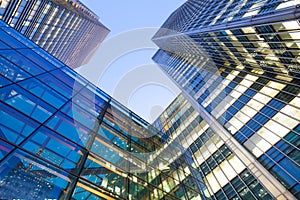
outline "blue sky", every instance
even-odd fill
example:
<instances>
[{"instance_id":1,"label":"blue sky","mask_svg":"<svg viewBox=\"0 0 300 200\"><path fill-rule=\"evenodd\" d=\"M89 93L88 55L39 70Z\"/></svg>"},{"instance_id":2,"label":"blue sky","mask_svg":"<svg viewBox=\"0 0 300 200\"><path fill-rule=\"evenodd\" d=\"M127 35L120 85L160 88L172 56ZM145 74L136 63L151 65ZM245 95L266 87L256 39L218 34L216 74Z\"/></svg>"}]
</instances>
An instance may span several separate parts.
<instances>
[{"instance_id":1,"label":"blue sky","mask_svg":"<svg viewBox=\"0 0 300 200\"><path fill-rule=\"evenodd\" d=\"M152 122L173 100L178 95L180 91L167 77L151 59L157 48L151 41L151 37L173 11L186 1L182 0L153 0L149 1L133 0L124 1L104 0L80 0L99 16L101 22L111 30L105 41L96 52L89 63L76 70L81 74L96 84L102 89L149 122Z\"/></svg>"}]
</instances>

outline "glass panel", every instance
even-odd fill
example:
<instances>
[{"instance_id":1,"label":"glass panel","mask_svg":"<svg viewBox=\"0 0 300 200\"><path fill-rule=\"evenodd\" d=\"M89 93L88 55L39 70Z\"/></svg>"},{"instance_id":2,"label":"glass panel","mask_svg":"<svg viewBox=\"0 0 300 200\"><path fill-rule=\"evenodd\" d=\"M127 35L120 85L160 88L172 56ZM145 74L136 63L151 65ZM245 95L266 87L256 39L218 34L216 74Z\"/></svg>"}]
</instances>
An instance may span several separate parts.
<instances>
[{"instance_id":1,"label":"glass panel","mask_svg":"<svg viewBox=\"0 0 300 200\"><path fill-rule=\"evenodd\" d=\"M35 63L39 65L39 66L47 71L51 70L56 69L56 67L47 61L42 57L37 54L30 49L18 49L18 53L19 52Z\"/></svg>"},{"instance_id":2,"label":"glass panel","mask_svg":"<svg viewBox=\"0 0 300 200\"><path fill-rule=\"evenodd\" d=\"M57 132L70 139L80 145L85 146L94 134L91 129L90 129L75 121L70 117L60 112L59 112L49 120L46 124L48 127Z\"/></svg>"},{"instance_id":3,"label":"glass panel","mask_svg":"<svg viewBox=\"0 0 300 200\"><path fill-rule=\"evenodd\" d=\"M0 75L0 87L3 87L12 83L12 82L3 76L2 75L1 73Z\"/></svg>"},{"instance_id":4,"label":"glass panel","mask_svg":"<svg viewBox=\"0 0 300 200\"><path fill-rule=\"evenodd\" d=\"M9 26L4 22L2 21L0 21L1 26L1 30L2 30L7 33L11 36L15 38L23 44L27 46L27 47L31 49L34 48L38 48L38 46L26 38L21 34L20 33Z\"/></svg>"},{"instance_id":5,"label":"glass panel","mask_svg":"<svg viewBox=\"0 0 300 200\"><path fill-rule=\"evenodd\" d=\"M111 192L109 192L93 185L89 182L83 181L84 180L79 180L72 195L72 199L85 199L98 200L117 199L121 199L118 195L114 194Z\"/></svg>"},{"instance_id":6,"label":"glass panel","mask_svg":"<svg viewBox=\"0 0 300 200\"><path fill-rule=\"evenodd\" d=\"M6 50L7 48L7 50L12 48L5 43L1 41L1 38L0 40L0 49L2 50Z\"/></svg>"},{"instance_id":7,"label":"glass panel","mask_svg":"<svg viewBox=\"0 0 300 200\"><path fill-rule=\"evenodd\" d=\"M29 91L34 94L38 97L42 99L58 109L68 100L62 96L57 92L40 81L34 78L30 78L21 82L20 83L21 86L28 91Z\"/></svg>"},{"instance_id":8,"label":"glass panel","mask_svg":"<svg viewBox=\"0 0 300 200\"><path fill-rule=\"evenodd\" d=\"M83 157L85 157L87 153L83 148L75 144L63 137L44 127L42 127L27 140L22 146L26 149L30 151L40 157L49 161L56 165L73 173L77 173L81 170L81 166L83 161Z\"/></svg>"},{"instance_id":9,"label":"glass panel","mask_svg":"<svg viewBox=\"0 0 300 200\"><path fill-rule=\"evenodd\" d=\"M109 96L104 92L97 87L96 87L90 83L87 87L88 89L92 91L92 93L94 93L97 97L101 99L102 102L103 100L107 102L109 101L110 97L111 96Z\"/></svg>"},{"instance_id":10,"label":"glass panel","mask_svg":"<svg viewBox=\"0 0 300 200\"><path fill-rule=\"evenodd\" d=\"M70 184L75 181L74 177L67 173L24 152L17 149L15 152L11 154L4 160L0 164L0 180L1 184L0 191L1 199L17 199L25 197L29 197L32 199L64 199L69 189Z\"/></svg>"},{"instance_id":11,"label":"glass panel","mask_svg":"<svg viewBox=\"0 0 300 200\"><path fill-rule=\"evenodd\" d=\"M70 102L65 106L63 107L61 111L62 111L68 115L69 117L90 129L94 131L97 131L98 126L99 122L97 117L100 115L96 113L91 114L77 105L72 102Z\"/></svg>"},{"instance_id":12,"label":"glass panel","mask_svg":"<svg viewBox=\"0 0 300 200\"><path fill-rule=\"evenodd\" d=\"M54 113L55 109L41 100L16 85L12 85L14 86L10 86L3 88L0 89L0 99L8 104L12 106L16 109L32 117L40 122L44 122L52 113Z\"/></svg>"},{"instance_id":13,"label":"glass panel","mask_svg":"<svg viewBox=\"0 0 300 200\"><path fill-rule=\"evenodd\" d=\"M91 152L95 153L97 155L101 156L101 158L102 158L117 166L121 167L125 170L128 171L128 166L124 165L129 162L125 160L125 156L120 152L117 151L117 148L113 149L108 146L108 144L104 145L102 140L100 138L96 138L93 143L92 145Z\"/></svg>"},{"instance_id":14,"label":"glass panel","mask_svg":"<svg viewBox=\"0 0 300 200\"><path fill-rule=\"evenodd\" d=\"M84 96L80 94L75 95L72 100L73 105L74 103L85 109L87 111L96 117L98 117L101 111L102 111L101 108L103 108L105 105L103 100L99 99L98 99L97 103L96 101L92 102L93 99L89 99Z\"/></svg>"},{"instance_id":15,"label":"glass panel","mask_svg":"<svg viewBox=\"0 0 300 200\"><path fill-rule=\"evenodd\" d=\"M13 146L8 144L8 143L5 142L0 139L0 160L4 158L4 156L6 156L13 148ZM0 133L1 135L1 131L0 129ZM2 139L2 136L1 137Z\"/></svg>"},{"instance_id":16,"label":"glass panel","mask_svg":"<svg viewBox=\"0 0 300 200\"><path fill-rule=\"evenodd\" d=\"M69 87L67 84L68 79L69 77L65 75L62 78L62 80L58 80L57 77L56 77L51 74L47 73L48 74L44 74L37 76L38 79L42 81L42 82L55 90L59 93L68 98L72 98L71 97L74 93L78 91L73 90L73 86Z\"/></svg>"},{"instance_id":17,"label":"glass panel","mask_svg":"<svg viewBox=\"0 0 300 200\"><path fill-rule=\"evenodd\" d=\"M24 140L24 138L25 138L37 128L39 124L36 122L17 111L6 105L1 102L0 105L1 109L0 114L0 137L13 143L18 144Z\"/></svg>"},{"instance_id":18,"label":"glass panel","mask_svg":"<svg viewBox=\"0 0 300 200\"><path fill-rule=\"evenodd\" d=\"M44 72L44 70L42 69L37 65L25 57L14 50L0 50L0 55L2 56L14 64L27 72L28 72L33 75L36 75Z\"/></svg>"},{"instance_id":19,"label":"glass panel","mask_svg":"<svg viewBox=\"0 0 300 200\"><path fill-rule=\"evenodd\" d=\"M126 182L125 177L123 177L113 171L110 170L106 168L100 163L98 159L96 159L93 157L88 157L84 166L84 168L81 173L81 177L95 184L96 185L101 187L107 190L115 193L126 198L127 197Z\"/></svg>"},{"instance_id":20,"label":"glass panel","mask_svg":"<svg viewBox=\"0 0 300 200\"><path fill-rule=\"evenodd\" d=\"M281 167L285 169L295 180L300 180L300 167L298 166L289 159L286 157L278 163Z\"/></svg>"},{"instance_id":21,"label":"glass panel","mask_svg":"<svg viewBox=\"0 0 300 200\"><path fill-rule=\"evenodd\" d=\"M78 91L88 84L88 81L81 76L80 76L73 70L68 67L64 67L60 69L63 71L63 72L60 80L64 82L67 77L71 80L71 87L74 89L72 90ZM54 74L56 72L55 70Z\"/></svg>"},{"instance_id":22,"label":"glass panel","mask_svg":"<svg viewBox=\"0 0 300 200\"><path fill-rule=\"evenodd\" d=\"M8 47L9 49L14 48L14 49L23 48L23 49L28 47L26 47L26 46L21 43L13 37L9 35L4 31L0 29L0 34L1 36L0 41L2 41L6 44L10 46Z\"/></svg>"},{"instance_id":23,"label":"glass panel","mask_svg":"<svg viewBox=\"0 0 300 200\"><path fill-rule=\"evenodd\" d=\"M33 51L38 54L38 55L42 57L53 65L59 68L64 67L62 66L66 66L64 64L49 54L44 50L40 48L33 48L32 51Z\"/></svg>"},{"instance_id":24,"label":"glass panel","mask_svg":"<svg viewBox=\"0 0 300 200\"><path fill-rule=\"evenodd\" d=\"M19 67L6 60L6 59L1 56L0 57L0 74L4 76L14 82L16 82L24 79L29 77L28 73L27 73Z\"/></svg>"},{"instance_id":25,"label":"glass panel","mask_svg":"<svg viewBox=\"0 0 300 200\"><path fill-rule=\"evenodd\" d=\"M59 83L63 83L63 85L67 88L69 88L76 89L76 91L80 90L83 86L82 84L79 88L79 84L78 83L76 88L73 88L75 81L73 76L69 76L68 73L66 73L63 71L59 69L57 70L51 71L50 74L46 74L49 75L51 77L55 77L55 80L59 81L57 82ZM39 78L43 81L46 79L42 78L44 76L42 76ZM70 89L67 89L66 93L68 90Z\"/></svg>"}]
</instances>

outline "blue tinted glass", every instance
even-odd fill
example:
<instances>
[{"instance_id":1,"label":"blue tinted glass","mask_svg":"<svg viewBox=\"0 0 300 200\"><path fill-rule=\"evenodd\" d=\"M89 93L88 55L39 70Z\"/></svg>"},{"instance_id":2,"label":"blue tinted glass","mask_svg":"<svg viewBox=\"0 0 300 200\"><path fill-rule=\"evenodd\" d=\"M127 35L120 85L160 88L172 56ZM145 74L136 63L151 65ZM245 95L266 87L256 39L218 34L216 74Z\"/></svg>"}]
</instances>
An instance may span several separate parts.
<instances>
[{"instance_id":1,"label":"blue tinted glass","mask_svg":"<svg viewBox=\"0 0 300 200\"><path fill-rule=\"evenodd\" d=\"M207 112L211 112L212 110L212 106L209 105L205 108Z\"/></svg>"},{"instance_id":2,"label":"blue tinted glass","mask_svg":"<svg viewBox=\"0 0 300 200\"><path fill-rule=\"evenodd\" d=\"M247 89L245 93L247 95L251 97L253 97L257 92L252 89Z\"/></svg>"},{"instance_id":3,"label":"blue tinted glass","mask_svg":"<svg viewBox=\"0 0 300 200\"><path fill-rule=\"evenodd\" d=\"M86 110L76 104L79 102L75 102L78 100L73 100L72 98L72 102L68 102L61 110L63 112L68 115L71 119L76 121L76 123L78 122L92 129L99 123L98 119L99 115L100 114L96 112L91 108L88 110Z\"/></svg>"},{"instance_id":4,"label":"blue tinted glass","mask_svg":"<svg viewBox=\"0 0 300 200\"><path fill-rule=\"evenodd\" d=\"M36 75L41 73L45 71L42 69L34 63L19 53L14 50L0 50L0 55L2 56L11 62L15 65L19 67L25 71L28 72L33 75Z\"/></svg>"},{"instance_id":5,"label":"blue tinted glass","mask_svg":"<svg viewBox=\"0 0 300 200\"><path fill-rule=\"evenodd\" d=\"M283 158L284 156L279 150L273 147L271 149L267 151L267 155L275 162L277 162Z\"/></svg>"},{"instance_id":6,"label":"blue tinted glass","mask_svg":"<svg viewBox=\"0 0 300 200\"><path fill-rule=\"evenodd\" d=\"M249 121L249 125L251 128L253 124L254 125L255 124L253 123L258 124L257 122L259 122L259 124L265 124L269 119L269 118L264 115L260 113L257 114ZM270 112L271 115L271 112L273 117L274 112L273 114L272 110L269 109L271 108L266 108L263 110L261 110L266 112L264 112L262 113L267 114L266 111L269 112ZM253 131L254 129L255 131L259 129L256 129L262 125L258 125L254 126ZM256 121L255 123L254 121L255 119Z\"/></svg>"},{"instance_id":7,"label":"blue tinted glass","mask_svg":"<svg viewBox=\"0 0 300 200\"><path fill-rule=\"evenodd\" d=\"M220 120L222 124L224 124L230 120L244 105L248 102L250 98L249 98L244 95L243 95L236 101L235 101L219 119L219 122ZM225 118L225 121L222 121L222 118Z\"/></svg>"},{"instance_id":8,"label":"blue tinted glass","mask_svg":"<svg viewBox=\"0 0 300 200\"><path fill-rule=\"evenodd\" d=\"M12 83L12 82L3 76L2 75L1 73L0 76L0 87L3 87L11 83Z\"/></svg>"},{"instance_id":9,"label":"blue tinted glass","mask_svg":"<svg viewBox=\"0 0 300 200\"><path fill-rule=\"evenodd\" d=\"M95 99L97 102L96 104L100 103L99 106L103 107L102 105L104 104L104 100L106 102L108 102L110 98L110 96L100 89L96 87L90 83L91 84L87 85L87 88L92 91L92 93L96 94L95 95Z\"/></svg>"},{"instance_id":10,"label":"blue tinted glass","mask_svg":"<svg viewBox=\"0 0 300 200\"><path fill-rule=\"evenodd\" d=\"M271 117L275 115L277 111L269 107L265 106L266 107L262 108L260 112L265 114L266 115L271 118Z\"/></svg>"},{"instance_id":11,"label":"blue tinted glass","mask_svg":"<svg viewBox=\"0 0 300 200\"><path fill-rule=\"evenodd\" d=\"M64 83L64 85L69 86L66 88L73 88L75 81L73 77L71 76L70 76L63 71L58 69L58 70L51 71L50 74L50 75L54 75L56 79L61 80L59 81ZM84 86L79 87L81 88Z\"/></svg>"},{"instance_id":12,"label":"blue tinted glass","mask_svg":"<svg viewBox=\"0 0 300 200\"><path fill-rule=\"evenodd\" d=\"M0 160L10 152L13 148L13 146L5 142L0 139ZM0 138L2 138L2 133L0 128Z\"/></svg>"},{"instance_id":13,"label":"blue tinted glass","mask_svg":"<svg viewBox=\"0 0 300 200\"><path fill-rule=\"evenodd\" d=\"M264 153L258 160L262 163L262 165L266 167L268 169L269 169L274 166L275 162L268 157L270 156L266 156Z\"/></svg>"},{"instance_id":14,"label":"blue tinted glass","mask_svg":"<svg viewBox=\"0 0 300 200\"><path fill-rule=\"evenodd\" d=\"M285 171L280 167L277 165L275 165L270 171L286 188L289 188L294 185L297 181L294 179Z\"/></svg>"},{"instance_id":15,"label":"blue tinted glass","mask_svg":"<svg viewBox=\"0 0 300 200\"><path fill-rule=\"evenodd\" d=\"M73 70L68 67L64 67L60 69L64 72L64 73L62 81L64 81L64 77L65 79L67 75L68 76L72 78L73 79L72 82L73 80L72 88L77 91L81 89L82 87L87 85L89 82L81 76L76 73L77 72Z\"/></svg>"},{"instance_id":16,"label":"blue tinted glass","mask_svg":"<svg viewBox=\"0 0 300 200\"><path fill-rule=\"evenodd\" d=\"M59 108L68 100L62 96L54 90L49 87L38 80L34 78L31 78L20 82L20 84L21 86L45 101L46 102L57 108Z\"/></svg>"},{"instance_id":17,"label":"blue tinted glass","mask_svg":"<svg viewBox=\"0 0 300 200\"><path fill-rule=\"evenodd\" d=\"M299 183L291 189L292 193L294 194L297 199L300 199L300 184Z\"/></svg>"},{"instance_id":18,"label":"blue tinted glass","mask_svg":"<svg viewBox=\"0 0 300 200\"><path fill-rule=\"evenodd\" d=\"M93 127L89 127L92 128L90 129L75 121L70 117L62 113L59 112L49 120L46 124L48 127L55 131L56 131L66 137L79 144L79 145L83 145L86 144L89 139L90 136L94 134L92 131Z\"/></svg>"},{"instance_id":19,"label":"blue tinted glass","mask_svg":"<svg viewBox=\"0 0 300 200\"><path fill-rule=\"evenodd\" d=\"M275 109L279 110L286 104L275 99L273 99L266 105L268 105L273 108L277 108Z\"/></svg>"},{"instance_id":20,"label":"blue tinted glass","mask_svg":"<svg viewBox=\"0 0 300 200\"><path fill-rule=\"evenodd\" d=\"M91 114L84 109L83 109L75 104L73 104L72 107L72 109L69 115L72 118L78 122L82 124L91 129L95 129L93 128L98 124L98 120L97 117L100 116L96 113Z\"/></svg>"},{"instance_id":21,"label":"blue tinted glass","mask_svg":"<svg viewBox=\"0 0 300 200\"><path fill-rule=\"evenodd\" d=\"M293 176L296 180L300 180L300 167L296 165L296 164L286 157L280 161L279 164L282 167Z\"/></svg>"},{"instance_id":22,"label":"blue tinted glass","mask_svg":"<svg viewBox=\"0 0 300 200\"><path fill-rule=\"evenodd\" d=\"M1 55L0 58L0 74L4 76L14 82L16 82L24 79L29 77L28 73L21 69L17 66L8 61L4 58Z\"/></svg>"},{"instance_id":23,"label":"blue tinted glass","mask_svg":"<svg viewBox=\"0 0 300 200\"><path fill-rule=\"evenodd\" d=\"M66 172L55 167L39 159L20 150L17 150L12 153L4 160L0 163L0 167L2 170L0 174L0 179L2 180L2 184L0 188L1 199L18 199L21 197L29 197L32 199L65 199L66 194L69 192L69 185L76 179Z\"/></svg>"},{"instance_id":24,"label":"blue tinted glass","mask_svg":"<svg viewBox=\"0 0 300 200\"><path fill-rule=\"evenodd\" d=\"M22 146L26 149L39 156L57 165L73 172L73 173L78 172L79 169L77 167L82 161L83 156L87 153L81 147L77 145L48 129L44 127L42 127L27 140Z\"/></svg>"},{"instance_id":25,"label":"blue tinted glass","mask_svg":"<svg viewBox=\"0 0 300 200\"><path fill-rule=\"evenodd\" d=\"M21 43L13 37L9 35L4 31L0 29L0 33L1 37L0 40L4 42L6 44L10 46L10 50L11 48L11 47L15 49L24 48L22 49L27 48L26 46Z\"/></svg>"},{"instance_id":26,"label":"blue tinted glass","mask_svg":"<svg viewBox=\"0 0 300 200\"><path fill-rule=\"evenodd\" d=\"M27 47L31 49L34 48L38 48L38 46L28 39L21 34L20 33L9 26L2 21L0 21L5 26L1 26L1 30L7 33L11 36L18 40L19 41L23 44L27 46Z\"/></svg>"},{"instance_id":27,"label":"blue tinted glass","mask_svg":"<svg viewBox=\"0 0 300 200\"><path fill-rule=\"evenodd\" d=\"M54 76L48 73L46 74L44 74L37 76L38 79L42 81L42 82L55 90L59 93L68 98L72 98L71 97L73 94L73 89L65 84L65 82L59 80Z\"/></svg>"},{"instance_id":28,"label":"blue tinted glass","mask_svg":"<svg viewBox=\"0 0 300 200\"><path fill-rule=\"evenodd\" d=\"M5 43L0 40L0 50L4 50L7 49L7 50L12 48Z\"/></svg>"},{"instance_id":29,"label":"blue tinted glass","mask_svg":"<svg viewBox=\"0 0 300 200\"><path fill-rule=\"evenodd\" d=\"M14 109L8 106L3 103L0 103L1 110L0 113L0 130L1 138L2 138L16 144L18 144L23 141L23 139L29 135L31 133L38 127L38 123L35 122Z\"/></svg>"},{"instance_id":30,"label":"blue tinted glass","mask_svg":"<svg viewBox=\"0 0 300 200\"><path fill-rule=\"evenodd\" d=\"M44 122L55 110L54 108L44 102L40 99L34 96L23 89L16 85L12 85L14 86L10 86L3 88L0 89L0 99L13 107L18 110L28 115L41 122Z\"/></svg>"},{"instance_id":31,"label":"blue tinted glass","mask_svg":"<svg viewBox=\"0 0 300 200\"><path fill-rule=\"evenodd\" d=\"M243 143L248 139L243 133L239 131L240 132L237 132L234 136L235 140L236 138L238 142Z\"/></svg>"},{"instance_id":32,"label":"blue tinted glass","mask_svg":"<svg viewBox=\"0 0 300 200\"><path fill-rule=\"evenodd\" d=\"M80 94L78 94L72 98L72 102L77 105L84 109L96 117L98 117L102 109L98 106L104 106L100 104L104 102L95 101L97 100L95 98L93 103L92 101L91 101L85 97ZM91 100L93 100L92 98Z\"/></svg>"},{"instance_id":33,"label":"blue tinted glass","mask_svg":"<svg viewBox=\"0 0 300 200\"><path fill-rule=\"evenodd\" d=\"M47 71L52 70L57 68L52 64L47 61L43 58L31 50L29 49L21 49L17 51L21 53L21 54L25 56L32 61Z\"/></svg>"},{"instance_id":34,"label":"blue tinted glass","mask_svg":"<svg viewBox=\"0 0 300 200\"><path fill-rule=\"evenodd\" d=\"M65 65L61 62L52 56L50 55L44 50L40 48L33 48L32 51L33 51L42 57L53 65L57 67L58 68L64 67Z\"/></svg>"},{"instance_id":35,"label":"blue tinted glass","mask_svg":"<svg viewBox=\"0 0 300 200\"><path fill-rule=\"evenodd\" d=\"M232 82L225 88L225 92L229 94L237 84L237 83Z\"/></svg>"}]
</instances>

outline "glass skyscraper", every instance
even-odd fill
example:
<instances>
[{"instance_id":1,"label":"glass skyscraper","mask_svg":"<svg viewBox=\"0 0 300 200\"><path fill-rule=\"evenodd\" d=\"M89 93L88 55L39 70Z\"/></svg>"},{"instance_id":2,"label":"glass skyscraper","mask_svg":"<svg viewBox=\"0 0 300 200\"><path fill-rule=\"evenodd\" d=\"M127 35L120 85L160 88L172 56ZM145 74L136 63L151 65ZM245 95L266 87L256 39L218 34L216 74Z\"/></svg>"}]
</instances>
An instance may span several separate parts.
<instances>
[{"instance_id":1,"label":"glass skyscraper","mask_svg":"<svg viewBox=\"0 0 300 200\"><path fill-rule=\"evenodd\" d=\"M0 109L0 199L123 199L139 200L158 199L201 199L204 186L199 178L191 174L192 169L188 161L185 157L184 151L177 142L169 140L153 126L145 121L86 80L71 69L2 21L0 21Z\"/></svg>"},{"instance_id":2,"label":"glass skyscraper","mask_svg":"<svg viewBox=\"0 0 300 200\"><path fill-rule=\"evenodd\" d=\"M2 0L0 3L0 18L5 22L60 60L70 67L75 68L86 64L94 52L104 39L109 32L109 29L99 22L99 17L95 14L78 0Z\"/></svg>"},{"instance_id":3,"label":"glass skyscraper","mask_svg":"<svg viewBox=\"0 0 300 200\"><path fill-rule=\"evenodd\" d=\"M300 98L300 77L299 52L300 26L299 19L300 13L298 1L239 0L229 1L201 1L189 0L171 15L156 34L152 40L161 48L153 58L161 68L182 90L182 96L186 98L199 115L207 124L209 132L202 136L199 131L200 136L189 146L195 167L200 171L211 198L228 199L300 199L300 193ZM254 191L242 168L264 189ZM200 137L219 138L222 144L213 141L214 145L207 144L209 140L204 140ZM178 129L176 125L166 136L173 132L183 131L191 134L186 128ZM230 153L234 154L238 160L230 162ZM165 122L160 126L168 131L169 124ZM191 130L197 128L200 123L194 123ZM178 116L182 123L187 116ZM240 166L241 162L243 167L238 170L233 168ZM254 194L246 197L245 193ZM162 123L156 122L157 126Z\"/></svg>"},{"instance_id":4,"label":"glass skyscraper","mask_svg":"<svg viewBox=\"0 0 300 200\"><path fill-rule=\"evenodd\" d=\"M155 127L162 132L162 138L170 143L174 141L181 147L181 151L177 152L177 157L173 158L174 161L178 157L184 157L190 168L189 174L201 189L203 199L273 199L274 197L263 185L253 173L251 168L244 161L240 159L239 152L233 149L232 146L222 139L218 132L214 131L210 121L204 120L183 95L179 95L154 123ZM177 150L175 148L173 152Z\"/></svg>"}]
</instances>

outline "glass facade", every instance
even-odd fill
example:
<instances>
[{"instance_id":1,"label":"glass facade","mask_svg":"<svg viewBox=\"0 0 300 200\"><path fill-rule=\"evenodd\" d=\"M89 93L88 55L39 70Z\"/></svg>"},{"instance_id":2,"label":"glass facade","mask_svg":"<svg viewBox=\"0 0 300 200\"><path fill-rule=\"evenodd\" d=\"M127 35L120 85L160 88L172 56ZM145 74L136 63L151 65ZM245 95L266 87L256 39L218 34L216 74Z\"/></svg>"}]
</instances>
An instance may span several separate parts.
<instances>
[{"instance_id":1,"label":"glass facade","mask_svg":"<svg viewBox=\"0 0 300 200\"><path fill-rule=\"evenodd\" d=\"M2 21L0 21L1 36L0 41L0 105L0 199L125 199L138 200L159 199L170 200L181 199L190 200L203 199L208 191L202 182L201 176L191 175L199 173L191 167L190 158L185 157L185 152L176 141L171 141L154 126L148 123L83 78L71 69Z\"/></svg>"},{"instance_id":2,"label":"glass facade","mask_svg":"<svg viewBox=\"0 0 300 200\"><path fill-rule=\"evenodd\" d=\"M79 1L59 0L34 0L30 1L26 0L2 0L0 3L0 18L5 22L51 54L72 68L75 68L87 63L88 60L109 32L107 28L98 21L99 17L81 3Z\"/></svg>"},{"instance_id":3,"label":"glass facade","mask_svg":"<svg viewBox=\"0 0 300 200\"><path fill-rule=\"evenodd\" d=\"M215 133L226 143L225 147L218 146L219 152L227 148L236 153L238 158L248 166L248 170L258 181L274 198L300 199L300 164L299 160L300 110L300 67L298 58L300 54L298 42L300 34L299 13L298 1L260 1L246 0L224 1L194 1L190 0L174 12L155 35L153 41L161 48L153 58L161 67L164 72L182 89L183 94ZM214 181L207 182L207 187L214 185L218 182L220 190L211 190L212 194L219 199L232 199L241 190L236 187L242 186L237 182L241 181L246 185L250 184L242 178L242 171L239 177L223 183L223 176L215 172ZM208 152L208 156L204 158L198 154L195 159L205 163L200 165L204 174L215 167L225 173L226 169L222 170L222 163L217 160L220 153ZM255 195L259 194L251 190L252 186L244 191L252 191ZM243 199L261 198L261 196L243 198L239 196ZM196 151L202 150L197 145L193 147Z\"/></svg>"},{"instance_id":4,"label":"glass facade","mask_svg":"<svg viewBox=\"0 0 300 200\"><path fill-rule=\"evenodd\" d=\"M274 198L258 179L251 173L251 171L247 165L222 139L209 125L183 96L179 95L175 100L161 115L154 123L154 126L163 133L163 138L170 141L175 140L184 150L180 156L185 158L188 162L191 172L190 174L191 178L195 179L202 189L203 195L202 199L272 199Z\"/></svg>"}]
</instances>

